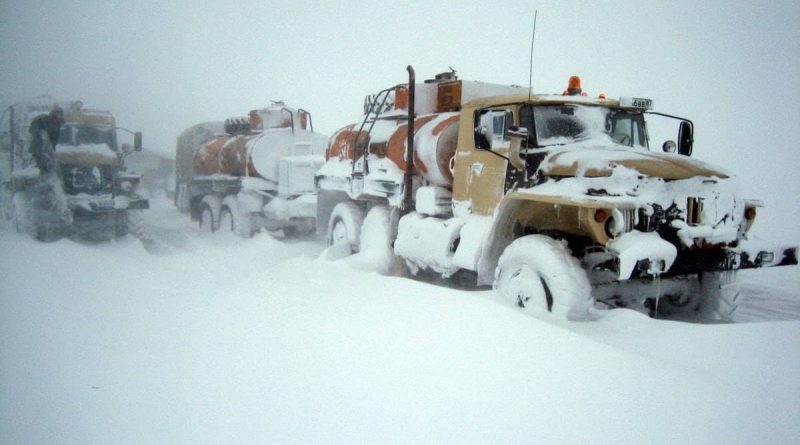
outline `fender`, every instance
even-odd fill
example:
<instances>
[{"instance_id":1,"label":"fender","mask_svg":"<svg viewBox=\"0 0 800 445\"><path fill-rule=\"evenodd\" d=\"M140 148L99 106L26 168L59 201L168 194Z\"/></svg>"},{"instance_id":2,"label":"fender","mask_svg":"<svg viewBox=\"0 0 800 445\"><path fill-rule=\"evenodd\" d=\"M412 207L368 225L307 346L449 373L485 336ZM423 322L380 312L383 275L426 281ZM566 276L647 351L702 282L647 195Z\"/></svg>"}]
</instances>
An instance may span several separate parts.
<instances>
[{"instance_id":1,"label":"fender","mask_svg":"<svg viewBox=\"0 0 800 445\"><path fill-rule=\"evenodd\" d=\"M613 206L601 200L587 199L576 200L566 196L537 194L525 191L516 191L506 194L496 208L492 228L487 237L482 254L478 262L478 285L492 285L498 259L505 249L514 239L527 234L554 231L567 234L589 237L599 244L604 245L609 239L605 229L606 221L595 221L594 214L599 209L634 209L634 203L617 203Z\"/></svg>"}]
</instances>

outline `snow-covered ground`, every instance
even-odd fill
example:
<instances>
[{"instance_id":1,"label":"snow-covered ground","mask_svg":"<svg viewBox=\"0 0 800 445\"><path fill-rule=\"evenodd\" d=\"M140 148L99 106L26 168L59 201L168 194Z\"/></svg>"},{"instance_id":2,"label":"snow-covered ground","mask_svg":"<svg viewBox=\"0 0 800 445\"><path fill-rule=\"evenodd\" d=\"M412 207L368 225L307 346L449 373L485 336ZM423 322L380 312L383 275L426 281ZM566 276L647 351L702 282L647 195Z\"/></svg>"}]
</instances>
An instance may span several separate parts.
<instances>
[{"instance_id":1,"label":"snow-covered ground","mask_svg":"<svg viewBox=\"0 0 800 445\"><path fill-rule=\"evenodd\" d=\"M493 291L464 291L362 270L348 262L318 259L324 247L318 240L287 240L263 232L250 240L201 233L163 197L145 215L169 253L151 256L131 237L110 244L90 245L64 240L44 245L4 227L0 232L0 444L65 443L590 443L741 444L796 443L800 434L800 272L797 267L741 273L746 297L737 324L705 325L656 320L629 310L600 311L599 321L570 322L547 316L530 316L500 302Z\"/></svg>"}]
</instances>

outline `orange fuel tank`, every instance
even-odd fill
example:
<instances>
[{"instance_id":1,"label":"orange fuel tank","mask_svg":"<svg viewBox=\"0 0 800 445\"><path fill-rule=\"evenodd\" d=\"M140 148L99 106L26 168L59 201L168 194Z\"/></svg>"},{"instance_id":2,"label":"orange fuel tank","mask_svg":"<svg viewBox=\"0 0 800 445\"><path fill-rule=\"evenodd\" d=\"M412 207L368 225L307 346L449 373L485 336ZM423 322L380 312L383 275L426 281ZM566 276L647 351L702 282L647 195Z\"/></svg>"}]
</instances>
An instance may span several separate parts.
<instances>
[{"instance_id":1,"label":"orange fuel tank","mask_svg":"<svg viewBox=\"0 0 800 445\"><path fill-rule=\"evenodd\" d=\"M458 113L436 113L416 117L415 122L415 165L417 172L431 183L436 185L449 186L453 179L450 169L450 162L456 151L459 119ZM326 159L354 160L361 157L366 142L370 156L389 159L403 171L407 171L406 150L408 134L408 124L394 119L384 119L376 122L367 140L367 133L365 129L359 134L356 124L350 125L341 129L331 137L326 153Z\"/></svg>"},{"instance_id":2,"label":"orange fuel tank","mask_svg":"<svg viewBox=\"0 0 800 445\"><path fill-rule=\"evenodd\" d=\"M220 135L206 142L194 153L193 160L193 171L195 175L210 175L219 173L219 155L224 145L229 139L230 135Z\"/></svg>"},{"instance_id":3,"label":"orange fuel tank","mask_svg":"<svg viewBox=\"0 0 800 445\"><path fill-rule=\"evenodd\" d=\"M195 175L202 175L225 174L233 176L244 176L246 167L248 170L247 174L251 175L255 173L253 172L252 165L248 162L247 143L254 135L223 135L214 138L202 145L200 149L195 153L193 160L193 168Z\"/></svg>"},{"instance_id":4,"label":"orange fuel tank","mask_svg":"<svg viewBox=\"0 0 800 445\"><path fill-rule=\"evenodd\" d=\"M296 110L285 107L283 103L277 103L269 107L251 111L247 118L231 118L225 121L225 128L226 134L217 136L203 144L193 155L193 170L195 175L205 176L216 174L224 174L232 176L258 176L251 159L251 143L257 139L263 139L261 135L279 130L296 131L300 132L298 138L309 138L310 116L304 109ZM261 146L260 150L269 149ZM316 135L313 139L318 143Z\"/></svg>"},{"instance_id":5,"label":"orange fuel tank","mask_svg":"<svg viewBox=\"0 0 800 445\"><path fill-rule=\"evenodd\" d=\"M225 144L220 152L219 159L219 169L221 173L233 176L245 176L245 169L248 168L247 175L254 175L255 173L248 159L248 151L247 144L255 135L240 135L232 138Z\"/></svg>"}]
</instances>

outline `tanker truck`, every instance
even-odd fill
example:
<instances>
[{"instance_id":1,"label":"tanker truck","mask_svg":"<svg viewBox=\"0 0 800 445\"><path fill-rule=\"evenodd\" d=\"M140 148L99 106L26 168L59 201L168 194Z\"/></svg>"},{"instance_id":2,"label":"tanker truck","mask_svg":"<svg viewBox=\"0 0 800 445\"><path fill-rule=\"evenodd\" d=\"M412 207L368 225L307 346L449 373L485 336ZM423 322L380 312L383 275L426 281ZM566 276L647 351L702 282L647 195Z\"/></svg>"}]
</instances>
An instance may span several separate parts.
<instances>
[{"instance_id":1,"label":"tanker truck","mask_svg":"<svg viewBox=\"0 0 800 445\"><path fill-rule=\"evenodd\" d=\"M176 203L179 209L186 209L203 231L214 232L218 230L231 231L243 237L249 237L262 228L273 231L281 230L288 236L312 233L315 229L316 207L316 194L314 188L314 173L324 162L323 155L327 142L327 137L314 132L310 113L305 110L288 108L280 101L265 108L251 111L247 117L226 119L223 126L224 133L214 133L215 123L201 124L186 130L179 139L176 151L177 166ZM191 164L181 161L191 158Z\"/></svg>"},{"instance_id":2,"label":"tanker truck","mask_svg":"<svg viewBox=\"0 0 800 445\"><path fill-rule=\"evenodd\" d=\"M339 256L383 248L412 274L431 273L493 286L504 301L527 311L559 313L571 319L586 319L592 306L634 308L654 316L708 320L730 320L740 297L735 278L737 270L797 264L796 246L778 246L753 239L749 233L761 202L739 198L732 174L691 158L694 125L688 120L652 111L652 99L587 97L573 78L569 90L559 94L534 94L526 88L464 81L447 72L417 85L410 65L408 82L366 97L363 118L333 134L316 178L318 189L318 224L325 229L330 249ZM674 119L678 130L677 142L667 140L661 153L650 148L646 118Z\"/></svg>"},{"instance_id":3,"label":"tanker truck","mask_svg":"<svg viewBox=\"0 0 800 445\"><path fill-rule=\"evenodd\" d=\"M138 195L136 191L141 176L126 171L124 158L133 151L141 150L141 133L133 133L134 145L118 143L118 130L128 131L116 126L114 117L109 111L86 108L81 101L59 102L48 96L43 96L10 106L4 113L0 128L0 159L0 177L3 183L3 206L6 218L11 220L18 231L27 232L43 241L52 241L66 235L92 241L106 241L126 234L130 231L139 238L143 237L142 210L149 207L148 200ZM54 153L59 167L54 175L41 175L28 150L31 141L30 124L37 116L48 113L55 105L63 109L63 119Z\"/></svg>"}]
</instances>

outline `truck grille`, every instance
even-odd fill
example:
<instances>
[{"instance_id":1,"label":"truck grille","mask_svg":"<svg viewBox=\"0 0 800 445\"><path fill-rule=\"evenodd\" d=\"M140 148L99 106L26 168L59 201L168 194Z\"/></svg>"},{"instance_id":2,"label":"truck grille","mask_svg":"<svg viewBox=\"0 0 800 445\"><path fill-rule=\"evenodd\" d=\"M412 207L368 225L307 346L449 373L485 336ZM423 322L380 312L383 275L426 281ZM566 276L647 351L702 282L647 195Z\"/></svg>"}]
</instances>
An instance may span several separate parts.
<instances>
[{"instance_id":1,"label":"truck grille","mask_svg":"<svg viewBox=\"0 0 800 445\"><path fill-rule=\"evenodd\" d=\"M676 219L681 219L681 212L675 204L666 209L657 204L653 204L646 208L641 208L638 210L637 219L635 226L636 229L644 232L661 231L669 228L670 222Z\"/></svg>"},{"instance_id":2,"label":"truck grille","mask_svg":"<svg viewBox=\"0 0 800 445\"><path fill-rule=\"evenodd\" d=\"M687 208L686 223L690 225L698 225L702 224L703 199L696 197L689 197L687 200Z\"/></svg>"}]
</instances>

